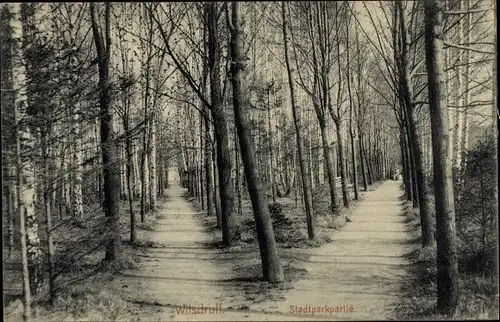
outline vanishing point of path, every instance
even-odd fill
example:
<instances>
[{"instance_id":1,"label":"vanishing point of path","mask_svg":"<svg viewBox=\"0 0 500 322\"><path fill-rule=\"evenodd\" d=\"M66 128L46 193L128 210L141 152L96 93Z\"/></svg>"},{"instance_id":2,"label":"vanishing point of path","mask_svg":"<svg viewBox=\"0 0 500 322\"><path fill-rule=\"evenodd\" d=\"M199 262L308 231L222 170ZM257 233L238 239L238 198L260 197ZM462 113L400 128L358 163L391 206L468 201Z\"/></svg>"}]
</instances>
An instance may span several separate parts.
<instances>
[{"instance_id":1,"label":"vanishing point of path","mask_svg":"<svg viewBox=\"0 0 500 322\"><path fill-rule=\"evenodd\" d=\"M224 295L238 287L231 279L234 275L225 261L238 259L232 253L220 253L208 245L214 241L197 216L202 216L184 199L185 189L174 187L167 190L168 199L156 230L149 233L147 238L155 244L141 256L143 260L139 269L125 272L114 281L131 290L142 290L129 293L129 300L157 305L161 310L153 317L144 318L148 321L189 320L307 320L311 319L368 320L391 319L393 305L402 295L399 290L405 278L408 262L403 256L409 249L408 243L410 236L404 223L398 181L385 181L373 192L363 193L363 199L348 217L352 220L339 232L332 233L332 242L319 248L309 249L297 249L296 253L306 253L311 256L305 264L307 275L294 284L294 288L286 293L285 301L248 304L249 310L239 310L225 309L230 306L224 299ZM341 306L352 307L353 312L308 314L292 312L292 307L307 307L334 307ZM214 307L222 304L223 314L178 314L176 307L184 305Z\"/></svg>"}]
</instances>

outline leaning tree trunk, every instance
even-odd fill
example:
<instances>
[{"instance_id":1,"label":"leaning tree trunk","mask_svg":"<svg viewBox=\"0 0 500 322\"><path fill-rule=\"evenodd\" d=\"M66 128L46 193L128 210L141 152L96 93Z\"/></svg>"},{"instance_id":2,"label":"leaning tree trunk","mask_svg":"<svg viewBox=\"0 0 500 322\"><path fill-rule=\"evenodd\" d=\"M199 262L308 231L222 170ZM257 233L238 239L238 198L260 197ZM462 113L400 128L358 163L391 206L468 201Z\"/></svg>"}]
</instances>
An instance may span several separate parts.
<instances>
[{"instance_id":1,"label":"leaning tree trunk","mask_svg":"<svg viewBox=\"0 0 500 322\"><path fill-rule=\"evenodd\" d=\"M287 28L285 12L285 3L282 1L282 10L283 30L285 61L286 65L290 90L290 96L297 144L298 158L302 181L302 191L303 191L309 239L315 239L314 224L314 220L312 200L311 185L307 171L303 139L301 133L301 129L299 117L295 100L295 92L293 76L288 55L288 47ZM297 176L294 177L296 196L298 191Z\"/></svg>"},{"instance_id":2,"label":"leaning tree trunk","mask_svg":"<svg viewBox=\"0 0 500 322\"><path fill-rule=\"evenodd\" d=\"M119 222L120 209L119 205L120 181L120 170L117 153L117 149L113 124L114 113L111 104L110 79L109 72L111 41L110 27L111 3L105 3L105 28L98 27L98 19L94 3L90 3L90 10L93 34L98 57L97 57L99 73L99 93L101 140L101 146L103 165L104 189L104 210L107 221L109 237L107 243L105 258L106 261L111 261L119 259L121 254L121 234ZM105 29L104 35L99 31Z\"/></svg>"},{"instance_id":3,"label":"leaning tree trunk","mask_svg":"<svg viewBox=\"0 0 500 322\"><path fill-rule=\"evenodd\" d=\"M238 2L231 2L231 16L228 20L231 38L230 46L231 56L231 69L233 93L233 105L235 116L235 122L240 143L243 164L250 197L254 214L259 244L264 279L270 282L278 283L284 280L283 272L278 253L277 244L275 238L269 210L261 179L260 174L256 166L255 153L255 148L250 135L250 129L247 117L247 99L245 91L245 54L243 48L243 28L240 5Z\"/></svg>"},{"instance_id":4,"label":"leaning tree trunk","mask_svg":"<svg viewBox=\"0 0 500 322\"><path fill-rule=\"evenodd\" d=\"M456 241L455 214L451 156L448 148L449 126L446 111L446 103L444 73L442 63L443 57L443 37L442 7L438 0L425 0L424 5L425 39L426 66L427 70L432 139L433 147L435 197L437 240L437 308L440 313L453 314L457 309L459 298L458 269Z\"/></svg>"}]
</instances>

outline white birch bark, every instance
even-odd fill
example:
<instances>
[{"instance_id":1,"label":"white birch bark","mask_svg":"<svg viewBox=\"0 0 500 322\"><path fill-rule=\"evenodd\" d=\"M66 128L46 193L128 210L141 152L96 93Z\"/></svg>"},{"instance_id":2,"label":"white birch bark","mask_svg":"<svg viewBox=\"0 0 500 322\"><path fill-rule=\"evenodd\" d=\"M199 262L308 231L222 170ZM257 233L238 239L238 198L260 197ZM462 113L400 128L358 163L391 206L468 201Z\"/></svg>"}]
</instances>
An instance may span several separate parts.
<instances>
[{"instance_id":1,"label":"white birch bark","mask_svg":"<svg viewBox=\"0 0 500 322\"><path fill-rule=\"evenodd\" d=\"M134 185L133 190L134 188L134 194L135 198L139 198L141 193L141 189L142 185L140 177L139 156L137 155L139 155L136 142L134 142L133 145L133 171L134 175L133 177Z\"/></svg>"},{"instance_id":2,"label":"white birch bark","mask_svg":"<svg viewBox=\"0 0 500 322\"><path fill-rule=\"evenodd\" d=\"M76 104L74 113L73 118L73 123L72 136L74 141L73 152L74 171L73 178L73 191L72 206L74 213L75 218L78 220L83 218L83 206L82 175L83 171L82 166L83 159L82 155L81 128L81 113L80 104Z\"/></svg>"},{"instance_id":3,"label":"white birch bark","mask_svg":"<svg viewBox=\"0 0 500 322\"><path fill-rule=\"evenodd\" d=\"M156 156L157 152L156 147L156 122L155 117L152 117L150 125L150 157L149 161L150 177L150 208L152 211L156 211L157 195L157 179Z\"/></svg>"},{"instance_id":4,"label":"white birch bark","mask_svg":"<svg viewBox=\"0 0 500 322\"><path fill-rule=\"evenodd\" d=\"M10 4L11 12L14 18L11 21L11 26L13 30L13 39L16 41L14 53L13 70L13 89L15 94L14 109L16 128L17 186L17 193L19 209L19 215L21 223L20 228L22 250L22 254L25 302L31 301L25 297L40 292L42 285L42 272L41 267L42 259L42 255L38 233L38 222L35 210L35 182L33 157L24 154L28 151L32 151L34 146L33 138L29 126L18 127L20 120L27 120L28 116L26 113L27 104L26 79L26 70L23 59L23 55L21 47L22 31L20 17L20 4Z\"/></svg>"}]
</instances>

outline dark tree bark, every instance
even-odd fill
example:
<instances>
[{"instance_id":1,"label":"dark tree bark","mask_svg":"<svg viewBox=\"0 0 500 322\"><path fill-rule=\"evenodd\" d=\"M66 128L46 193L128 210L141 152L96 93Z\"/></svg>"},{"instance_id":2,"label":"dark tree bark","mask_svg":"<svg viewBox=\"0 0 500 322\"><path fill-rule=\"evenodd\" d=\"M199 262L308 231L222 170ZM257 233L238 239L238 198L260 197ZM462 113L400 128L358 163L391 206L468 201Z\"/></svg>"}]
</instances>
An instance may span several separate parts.
<instances>
[{"instance_id":1,"label":"dark tree bark","mask_svg":"<svg viewBox=\"0 0 500 322\"><path fill-rule=\"evenodd\" d=\"M228 23L231 36L230 48L231 54L231 69L233 93L233 105L235 116L235 123L237 128L245 174L255 219L262 263L263 275L265 280L275 283L283 282L284 278L281 264L279 258L277 244L275 238L268 206L259 171L257 170L255 156L255 148L251 138L246 112L247 108L247 99L245 91L245 56L243 48L243 26L241 17L240 6L239 2L231 2L231 17L228 16Z\"/></svg>"},{"instance_id":2,"label":"dark tree bark","mask_svg":"<svg viewBox=\"0 0 500 322\"><path fill-rule=\"evenodd\" d=\"M352 180L353 184L355 200L359 200L359 192L357 168L357 156L355 140L356 136L355 136L353 123L354 121L354 105L352 97L351 86L351 75L350 68L347 68L347 84L349 100L350 114L350 120L349 129L351 141L351 156L352 162L353 176ZM350 67L350 59L349 36L349 30L350 26L348 25L346 29L346 33L347 59L347 63Z\"/></svg>"},{"instance_id":3,"label":"dark tree bark","mask_svg":"<svg viewBox=\"0 0 500 322\"><path fill-rule=\"evenodd\" d=\"M367 162L364 152L363 147L363 136L361 128L358 128L358 141L360 158L361 168L363 179L363 181L364 191L368 191L368 187L367 164L366 166Z\"/></svg>"},{"instance_id":4,"label":"dark tree bark","mask_svg":"<svg viewBox=\"0 0 500 322\"><path fill-rule=\"evenodd\" d=\"M220 194L217 192L220 191L219 186L219 177L216 157L216 144L212 145L212 154L211 152L213 168L214 184L214 189L213 193L214 197L214 201L216 217L216 227L221 229L222 225L222 216L221 205Z\"/></svg>"},{"instance_id":5,"label":"dark tree bark","mask_svg":"<svg viewBox=\"0 0 500 322\"><path fill-rule=\"evenodd\" d=\"M125 147L126 151L126 158L127 162L126 167L126 173L127 191L129 207L130 221L130 243L133 244L136 242L136 221L135 214L133 208L133 193L132 189L133 185L132 175L133 171L133 154L131 138L129 132L129 117L128 113L129 109L129 105L126 108L127 111L124 116L124 129L126 137Z\"/></svg>"},{"instance_id":6,"label":"dark tree bark","mask_svg":"<svg viewBox=\"0 0 500 322\"><path fill-rule=\"evenodd\" d=\"M402 125L400 129L400 142L402 159L403 171L403 176L405 188L405 194L408 201L413 201L413 193L411 180L410 167L408 156L408 149L406 140L406 136L404 132L404 125Z\"/></svg>"},{"instance_id":7,"label":"dark tree bark","mask_svg":"<svg viewBox=\"0 0 500 322\"><path fill-rule=\"evenodd\" d=\"M422 157L421 144L419 134L416 127L412 83L410 79L408 55L408 33L405 23L405 19L403 7L401 1L396 1L399 13L399 19L401 31L401 42L402 46L401 61L401 75L403 94L405 104L407 111L408 123L412 141L413 153L417 184L421 227L422 233L422 247L431 246L434 242L434 232L432 226L432 222L429 198L425 180L425 175Z\"/></svg>"},{"instance_id":8,"label":"dark tree bark","mask_svg":"<svg viewBox=\"0 0 500 322\"><path fill-rule=\"evenodd\" d=\"M217 143L217 163L219 178L219 186L220 192L223 242L224 246L229 247L233 245L233 221L232 217L234 209L234 197L231 173L231 165L229 143L229 138L226 118L223 107L220 74L220 49L217 22L218 21L219 11L215 2L208 2L207 7L208 37L210 82L211 108L214 124L214 130Z\"/></svg>"},{"instance_id":9,"label":"dark tree bark","mask_svg":"<svg viewBox=\"0 0 500 322\"><path fill-rule=\"evenodd\" d=\"M442 7L438 0L425 0L424 6L425 40L426 66L428 77L428 84L433 152L433 169L434 177L437 238L437 311L452 315L456 310L459 300L459 290L455 218L454 198L451 156L448 147L448 142L450 133L446 109L447 110L443 63L443 36Z\"/></svg>"},{"instance_id":10,"label":"dark tree bark","mask_svg":"<svg viewBox=\"0 0 500 322\"><path fill-rule=\"evenodd\" d=\"M120 207L119 208L120 178L120 169L118 159L113 122L114 113L111 104L110 82L109 75L109 68L111 49L110 17L111 13L111 3L105 3L105 31L101 31L97 21L99 21L94 3L90 3L90 11L94 41L96 46L99 75L99 91L101 146L103 165L104 189L104 210L109 230L109 238L106 249L105 260L110 261L119 259L121 255L121 235L119 223Z\"/></svg>"},{"instance_id":11,"label":"dark tree bark","mask_svg":"<svg viewBox=\"0 0 500 322\"><path fill-rule=\"evenodd\" d=\"M206 190L207 212L208 216L215 216L214 193L213 171L212 168L212 158L211 154L212 148L212 140L210 132L211 132L209 116L207 114L204 115L205 129L205 164ZM206 113L209 111L206 109Z\"/></svg>"},{"instance_id":12,"label":"dark tree bark","mask_svg":"<svg viewBox=\"0 0 500 322\"><path fill-rule=\"evenodd\" d=\"M236 181L237 203L237 213L240 217L241 216L243 211L242 206L242 187L240 166L239 153L240 155L238 140L237 134L237 130L235 128L234 133L234 139L235 157L235 161Z\"/></svg>"},{"instance_id":13,"label":"dark tree bark","mask_svg":"<svg viewBox=\"0 0 500 322\"><path fill-rule=\"evenodd\" d=\"M288 79L289 82L293 117L297 144L298 158L302 181L302 191L303 191L309 239L314 239L315 237L312 200L311 185L308 175L306 164L303 139L301 133L301 128L295 98L295 93L294 82L288 54L288 46L287 29L285 9L285 3L281 2L282 9L283 31L284 43L285 61L287 69ZM294 181L298 181L296 177ZM295 187L298 187L297 183Z\"/></svg>"},{"instance_id":14,"label":"dark tree bark","mask_svg":"<svg viewBox=\"0 0 500 322\"><path fill-rule=\"evenodd\" d=\"M340 164L340 171L342 190L342 194L344 207L349 207L348 191L347 184L347 176L346 161L344 143L344 139L342 133L342 129L340 120L334 120L336 125L336 129L338 144L338 153Z\"/></svg>"}]
</instances>

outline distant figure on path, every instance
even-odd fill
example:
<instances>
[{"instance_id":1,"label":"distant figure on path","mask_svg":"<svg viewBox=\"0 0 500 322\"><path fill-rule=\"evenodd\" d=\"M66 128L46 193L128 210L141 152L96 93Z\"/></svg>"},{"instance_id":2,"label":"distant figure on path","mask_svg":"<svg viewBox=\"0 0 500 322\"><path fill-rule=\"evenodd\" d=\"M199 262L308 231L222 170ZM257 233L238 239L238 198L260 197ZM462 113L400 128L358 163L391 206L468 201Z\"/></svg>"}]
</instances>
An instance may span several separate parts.
<instances>
[{"instance_id":1,"label":"distant figure on path","mask_svg":"<svg viewBox=\"0 0 500 322\"><path fill-rule=\"evenodd\" d=\"M402 179L401 173L400 172L398 168L396 168L393 174L393 179L394 181L398 181Z\"/></svg>"}]
</instances>

